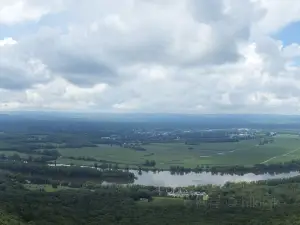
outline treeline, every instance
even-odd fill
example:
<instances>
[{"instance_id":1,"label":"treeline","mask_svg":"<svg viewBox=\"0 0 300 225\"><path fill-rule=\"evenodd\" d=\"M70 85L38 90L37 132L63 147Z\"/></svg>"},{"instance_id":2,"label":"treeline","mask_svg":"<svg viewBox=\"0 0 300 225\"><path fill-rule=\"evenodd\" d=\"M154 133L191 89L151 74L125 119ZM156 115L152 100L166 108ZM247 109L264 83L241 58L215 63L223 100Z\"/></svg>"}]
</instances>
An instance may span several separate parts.
<instances>
[{"instance_id":1,"label":"treeline","mask_svg":"<svg viewBox=\"0 0 300 225\"><path fill-rule=\"evenodd\" d=\"M261 174L268 173L272 174L281 173L285 173L293 171L299 171L300 169L300 160L292 160L292 161L280 163L272 164L256 164L252 166L234 165L236 166L220 166L206 165L198 166L195 168L188 168L181 166L170 166L170 172L174 174L176 173L180 174L192 172L200 173L203 172L210 172L214 174L220 173L223 174L236 174L243 175L247 173Z\"/></svg>"},{"instance_id":2,"label":"treeline","mask_svg":"<svg viewBox=\"0 0 300 225\"><path fill-rule=\"evenodd\" d=\"M143 165L149 167L155 167L156 163L156 161L154 160L146 160Z\"/></svg>"},{"instance_id":3,"label":"treeline","mask_svg":"<svg viewBox=\"0 0 300 225\"><path fill-rule=\"evenodd\" d=\"M102 170L107 169L111 170L112 169L116 170L120 169L118 163L112 161L104 160L100 160L93 157L77 156L79 157L68 156L64 156L63 158L75 160L79 160L84 161L94 162L93 167L97 169L97 168L104 169ZM73 166L72 162L71 165Z\"/></svg>"},{"instance_id":4,"label":"treeline","mask_svg":"<svg viewBox=\"0 0 300 225\"><path fill-rule=\"evenodd\" d=\"M63 156L63 158L75 160L85 161L96 162L111 164L115 164L115 162L106 160L97 159L93 157L85 156Z\"/></svg>"},{"instance_id":5,"label":"treeline","mask_svg":"<svg viewBox=\"0 0 300 225\"><path fill-rule=\"evenodd\" d=\"M220 138L198 138L190 139L186 139L185 144L188 145L199 145L201 143L216 143L233 142L239 142L239 139L237 138L222 137Z\"/></svg>"},{"instance_id":6,"label":"treeline","mask_svg":"<svg viewBox=\"0 0 300 225\"><path fill-rule=\"evenodd\" d=\"M65 155L63 158L75 160L87 161L94 162L94 166L95 168L108 169L119 169L118 163L112 161L104 160L100 160L93 157L77 156L79 157L70 156L66 157ZM148 167L155 167L156 163L156 161L154 160L145 160L145 162L141 165ZM135 164L136 166L140 166L139 164ZM128 165L125 167L129 169ZM149 154L150 157L153 154ZM143 170L145 169L140 169Z\"/></svg>"},{"instance_id":7,"label":"treeline","mask_svg":"<svg viewBox=\"0 0 300 225\"><path fill-rule=\"evenodd\" d=\"M56 133L54 134L50 132L47 134L42 135L20 134L5 134L0 136L0 139L11 146L6 150L16 151L26 153L28 153L32 151L36 151L38 155L40 150L51 150L56 151L54 150L61 147L64 148L74 148L93 147L97 147L97 143L96 139L92 136L87 136L84 134L79 135L70 133ZM100 138L98 136L98 141Z\"/></svg>"},{"instance_id":8,"label":"treeline","mask_svg":"<svg viewBox=\"0 0 300 225\"><path fill-rule=\"evenodd\" d=\"M16 153L12 155L6 155L3 153L1 153L0 156L0 160L5 161L7 160L12 161L24 161L31 162L42 163L46 163L50 161L56 160L58 158L55 156L50 156L46 155L34 156L34 157L30 155L27 157L23 157L23 158L18 154Z\"/></svg>"},{"instance_id":9,"label":"treeline","mask_svg":"<svg viewBox=\"0 0 300 225\"><path fill-rule=\"evenodd\" d=\"M55 149L43 149L43 147L39 145L23 145L25 146L14 147L4 148L2 149L1 147L1 151L13 151L21 153L28 154L44 155L58 157L60 156L60 153Z\"/></svg>"},{"instance_id":10,"label":"treeline","mask_svg":"<svg viewBox=\"0 0 300 225\"><path fill-rule=\"evenodd\" d=\"M59 178L53 178L44 176L28 174L14 173L8 173L7 172L6 177L21 184L28 185L40 185L40 191L44 191L42 187L45 185L50 185L55 189L59 187L76 188L76 189L80 188L93 189L97 188L102 185L101 181L104 181L98 178L96 179L88 180L92 178L76 179L75 179L67 177ZM123 183L125 178L115 177L111 175L105 177L104 180L109 182L110 181ZM128 182L128 183L133 182L133 179L129 180L128 179L124 182Z\"/></svg>"},{"instance_id":11,"label":"treeline","mask_svg":"<svg viewBox=\"0 0 300 225\"><path fill-rule=\"evenodd\" d=\"M0 161L0 169L10 171L16 173L18 173L42 176L54 178L62 178L60 179L67 178L94 178L102 180L111 179L115 179L134 180L134 174L129 172L117 170L110 170L100 171L95 169L89 168L85 168L74 166L67 167L57 166L50 166L33 163L14 162L10 161Z\"/></svg>"}]
</instances>

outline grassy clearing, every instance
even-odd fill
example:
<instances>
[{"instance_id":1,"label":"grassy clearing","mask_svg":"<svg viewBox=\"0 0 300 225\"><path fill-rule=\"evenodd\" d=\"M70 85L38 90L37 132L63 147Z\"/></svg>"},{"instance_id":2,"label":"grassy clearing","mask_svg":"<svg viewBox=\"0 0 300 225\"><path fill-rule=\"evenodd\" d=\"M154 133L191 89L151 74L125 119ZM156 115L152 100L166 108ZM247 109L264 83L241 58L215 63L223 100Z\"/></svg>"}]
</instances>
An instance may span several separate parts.
<instances>
[{"instance_id":1,"label":"grassy clearing","mask_svg":"<svg viewBox=\"0 0 300 225\"><path fill-rule=\"evenodd\" d=\"M186 167L194 168L198 165L251 165L261 163L267 161L266 163L270 163L288 161L292 159L300 159L300 151L294 151L300 147L300 138L296 135L291 135L286 134L276 137L274 143L259 146L257 140L242 141L237 143L205 143L197 145L186 145L183 143L156 143L143 146L148 150L146 151L137 151L117 146L101 145L97 147L87 148L62 148L57 150L64 156L56 162L66 164L73 163L77 165L93 165L94 162L67 159L63 157L76 156L87 156L96 158L98 160L105 160L118 163L122 166L126 164L135 166L143 164L147 160L156 160L156 168L167 169L172 165L180 165Z\"/></svg>"},{"instance_id":2,"label":"grassy clearing","mask_svg":"<svg viewBox=\"0 0 300 225\"><path fill-rule=\"evenodd\" d=\"M161 206L178 205L182 205L184 204L184 200L180 198L161 197L154 197L152 201L151 202L139 201L138 204L142 206Z\"/></svg>"}]
</instances>

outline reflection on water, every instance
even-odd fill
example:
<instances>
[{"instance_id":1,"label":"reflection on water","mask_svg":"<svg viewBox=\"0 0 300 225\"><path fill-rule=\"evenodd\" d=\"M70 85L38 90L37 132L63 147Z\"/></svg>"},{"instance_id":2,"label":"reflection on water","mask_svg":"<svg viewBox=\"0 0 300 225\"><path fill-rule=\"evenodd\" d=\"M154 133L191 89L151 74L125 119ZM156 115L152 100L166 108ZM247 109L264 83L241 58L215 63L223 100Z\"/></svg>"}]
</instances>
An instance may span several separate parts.
<instances>
[{"instance_id":1,"label":"reflection on water","mask_svg":"<svg viewBox=\"0 0 300 225\"><path fill-rule=\"evenodd\" d=\"M284 178L288 178L300 175L300 172L294 172L278 174L265 174L257 175L250 173L243 175L217 174L213 174L209 172L197 173L192 172L187 174L181 175L173 175L167 171L157 172L155 173L150 171L148 172L142 172L142 174L139 174L138 171L130 170L130 172L133 172L137 178L133 184L146 185L157 186L180 187L196 185L205 185L209 184L218 185L223 185L227 182L247 182L263 180Z\"/></svg>"},{"instance_id":2,"label":"reflection on water","mask_svg":"<svg viewBox=\"0 0 300 225\"><path fill-rule=\"evenodd\" d=\"M295 172L275 174L262 174L258 175L251 173L246 174L242 175L222 174L213 174L210 172L195 173L193 172L181 175L176 174L172 174L168 171L155 172L149 171L149 172L133 170L128 170L135 175L137 179L134 182L134 184L149 186L174 187L184 187L196 185L205 185L209 184L218 185L223 185L227 182L249 182L262 180L277 179L288 178L300 175L300 172ZM56 166L70 166L66 164L56 164ZM105 182L102 184L110 184L112 183ZM49 164L49 166L55 166L54 164ZM83 167L90 167L88 166L80 166Z\"/></svg>"}]
</instances>

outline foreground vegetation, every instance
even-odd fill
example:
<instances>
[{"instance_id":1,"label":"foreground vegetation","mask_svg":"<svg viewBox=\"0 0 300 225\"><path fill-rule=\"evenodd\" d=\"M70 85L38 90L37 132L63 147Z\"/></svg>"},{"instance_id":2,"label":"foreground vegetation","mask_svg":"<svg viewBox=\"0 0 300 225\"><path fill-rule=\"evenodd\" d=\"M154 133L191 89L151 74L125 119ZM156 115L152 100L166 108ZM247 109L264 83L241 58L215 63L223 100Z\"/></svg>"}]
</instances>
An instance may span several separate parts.
<instances>
[{"instance_id":1,"label":"foreground vegetation","mask_svg":"<svg viewBox=\"0 0 300 225\"><path fill-rule=\"evenodd\" d=\"M288 225L300 224L300 212L299 208L300 198L300 178L252 183L227 184L223 187L207 186L188 188L191 190L206 191L210 197L208 201L188 199L177 199L159 196L158 190L154 187L132 186L103 186L75 189L64 189L49 192L38 189L29 189L16 181L2 177L0 184L0 223L6 225L22 224L39 225L64 225L68 224L79 225L91 224L120 225L136 225L140 224L153 225L181 224L191 225L195 224L216 225L241 225L277 225L281 224ZM149 201L141 201L140 198L149 199ZM165 193L167 189L159 191Z\"/></svg>"},{"instance_id":2,"label":"foreground vegetation","mask_svg":"<svg viewBox=\"0 0 300 225\"><path fill-rule=\"evenodd\" d=\"M9 214L0 210L0 225L24 225L26 224L22 222L21 219L16 218L16 217Z\"/></svg>"}]
</instances>

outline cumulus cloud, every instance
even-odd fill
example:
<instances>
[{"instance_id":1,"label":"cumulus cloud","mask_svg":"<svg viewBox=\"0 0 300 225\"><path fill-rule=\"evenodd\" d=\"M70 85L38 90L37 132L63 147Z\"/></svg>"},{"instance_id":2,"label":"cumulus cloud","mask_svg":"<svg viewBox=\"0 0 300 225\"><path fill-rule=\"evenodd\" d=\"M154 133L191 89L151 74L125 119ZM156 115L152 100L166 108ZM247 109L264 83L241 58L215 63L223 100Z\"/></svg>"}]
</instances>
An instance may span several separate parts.
<instances>
[{"instance_id":1,"label":"cumulus cloud","mask_svg":"<svg viewBox=\"0 0 300 225\"><path fill-rule=\"evenodd\" d=\"M41 0L38 1L34 0L1 0L0 5L0 24L11 25L19 23L26 21L37 21L43 16L51 12L61 10L63 6L62 1L58 0L47 1Z\"/></svg>"},{"instance_id":2,"label":"cumulus cloud","mask_svg":"<svg viewBox=\"0 0 300 225\"><path fill-rule=\"evenodd\" d=\"M265 16L259 22L256 26L260 27L261 31L265 33L274 33L276 32L285 26L290 23L299 21L300 19L300 5L298 1L290 0L292 1L268 0L259 0L258 2L265 11Z\"/></svg>"},{"instance_id":3,"label":"cumulus cloud","mask_svg":"<svg viewBox=\"0 0 300 225\"><path fill-rule=\"evenodd\" d=\"M11 38L0 41L0 109L18 109L22 108L41 109L70 109L131 112L178 112L201 113L270 113L298 113L300 108L299 64L295 64L296 57L300 57L299 43L283 46L281 40L275 40L270 34L299 19L297 14L300 4L295 1L288 1L248 0L166 0L162 1L150 0L132 0L116 1L92 0L88 2L81 0L74 4L67 0L55 1L49 5L42 1L28 0L2 3L1 8L15 13L14 4L23 4L22 13L14 19L8 16L0 10L0 22L12 25L18 22L37 19L63 8L68 19L59 27L39 27L35 33L19 37L17 41ZM280 16L279 7L287 8L286 4L294 9L287 19ZM34 10L40 13L31 13L31 18L23 15ZM270 22L276 18L275 23Z\"/></svg>"},{"instance_id":4,"label":"cumulus cloud","mask_svg":"<svg viewBox=\"0 0 300 225\"><path fill-rule=\"evenodd\" d=\"M0 47L4 47L4 46L17 44L17 41L10 37L11 38L5 38L2 40L0 40Z\"/></svg>"},{"instance_id":5,"label":"cumulus cloud","mask_svg":"<svg viewBox=\"0 0 300 225\"><path fill-rule=\"evenodd\" d=\"M40 60L29 56L29 55L19 51L17 46L17 42L10 38L2 40L2 43L5 43L1 46L0 44L0 88L5 89L9 89L16 90L30 88L32 84L49 81L51 76L48 70L46 65L41 62Z\"/></svg>"}]
</instances>

